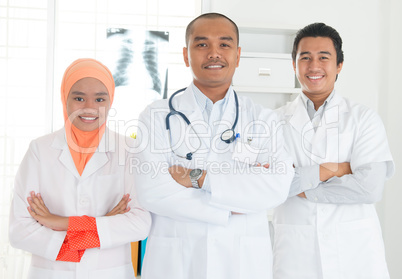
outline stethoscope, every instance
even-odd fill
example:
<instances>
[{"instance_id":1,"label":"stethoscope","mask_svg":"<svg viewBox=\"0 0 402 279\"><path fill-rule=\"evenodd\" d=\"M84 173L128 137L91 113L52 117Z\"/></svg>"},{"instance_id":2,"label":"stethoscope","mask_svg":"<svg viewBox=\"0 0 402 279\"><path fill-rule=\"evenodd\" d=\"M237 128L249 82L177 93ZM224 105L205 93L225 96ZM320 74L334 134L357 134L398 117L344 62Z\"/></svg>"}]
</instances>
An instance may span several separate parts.
<instances>
[{"instance_id":1,"label":"stethoscope","mask_svg":"<svg viewBox=\"0 0 402 279\"><path fill-rule=\"evenodd\" d=\"M192 160L193 154L200 148L201 144L201 140L198 134L194 131L200 141L200 145L193 151L186 154L186 156L182 156L176 153L172 147L171 133L170 126L170 122L169 118L174 115L179 115L191 128L191 123L184 113L181 112L174 109L172 103L173 98L178 94L184 91L187 88L183 88L173 93L168 102L170 111L166 117L166 128L169 132L169 137L170 147L173 153L177 156L188 160ZM226 130L222 133L220 137L222 141L228 144L232 143L236 138L235 128L238 122L239 110L238 98L236 92L234 91L235 102L236 106L236 116L232 128Z\"/></svg>"}]
</instances>

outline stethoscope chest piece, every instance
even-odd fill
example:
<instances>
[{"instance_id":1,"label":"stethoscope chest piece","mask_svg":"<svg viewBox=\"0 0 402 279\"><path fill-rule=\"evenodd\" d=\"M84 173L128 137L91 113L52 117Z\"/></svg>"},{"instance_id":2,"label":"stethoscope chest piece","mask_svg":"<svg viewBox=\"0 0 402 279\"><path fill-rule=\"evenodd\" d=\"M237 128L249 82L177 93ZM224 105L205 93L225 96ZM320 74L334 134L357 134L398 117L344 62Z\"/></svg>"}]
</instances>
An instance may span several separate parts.
<instances>
[{"instance_id":1,"label":"stethoscope chest piece","mask_svg":"<svg viewBox=\"0 0 402 279\"><path fill-rule=\"evenodd\" d=\"M235 133L233 129L228 129L224 131L221 135L221 140L226 143L232 143L235 139Z\"/></svg>"}]
</instances>

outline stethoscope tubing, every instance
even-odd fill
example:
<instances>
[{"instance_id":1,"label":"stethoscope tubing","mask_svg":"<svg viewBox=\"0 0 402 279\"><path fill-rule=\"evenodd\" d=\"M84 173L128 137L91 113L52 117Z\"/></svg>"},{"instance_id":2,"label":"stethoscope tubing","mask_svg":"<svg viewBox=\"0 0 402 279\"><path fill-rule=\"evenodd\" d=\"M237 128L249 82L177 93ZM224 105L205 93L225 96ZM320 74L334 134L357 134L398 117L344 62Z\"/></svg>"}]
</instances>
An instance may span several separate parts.
<instances>
[{"instance_id":1,"label":"stethoscope tubing","mask_svg":"<svg viewBox=\"0 0 402 279\"><path fill-rule=\"evenodd\" d=\"M166 128L169 132L169 141L172 152L177 156L183 158L190 160L192 159L192 155L200 148L201 144L201 140L198 134L194 131L200 141L200 145L195 151L187 153L185 157L181 156L176 153L175 152L172 147L171 133L170 124L170 117L174 115L179 115L186 123L188 125L191 127L191 123L184 113L181 112L174 109L172 102L173 98L178 94L187 89L183 88L173 93L168 102L170 112L167 115L165 119ZM236 108L236 117L231 129L226 130L222 133L221 137L221 140L229 144L235 140L235 132L234 130L237 124L239 115L239 106L238 99L237 95L235 91L233 91L234 93ZM228 139L224 139L223 140L222 135L228 132L230 132L232 136Z\"/></svg>"}]
</instances>

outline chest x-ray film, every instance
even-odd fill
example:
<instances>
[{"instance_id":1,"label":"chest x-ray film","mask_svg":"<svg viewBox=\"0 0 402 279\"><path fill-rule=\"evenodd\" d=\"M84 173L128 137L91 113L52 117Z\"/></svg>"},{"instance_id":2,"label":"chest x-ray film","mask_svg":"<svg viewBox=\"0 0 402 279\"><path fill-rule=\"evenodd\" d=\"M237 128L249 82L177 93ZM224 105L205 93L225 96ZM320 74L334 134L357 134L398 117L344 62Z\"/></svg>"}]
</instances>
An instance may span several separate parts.
<instances>
[{"instance_id":1,"label":"chest x-ray film","mask_svg":"<svg viewBox=\"0 0 402 279\"><path fill-rule=\"evenodd\" d=\"M167 57L168 53L169 33L162 31L153 31L142 29L107 28L108 60L107 64L112 72L116 86L114 102L109 115L108 125L122 134L129 136L135 134L137 125L137 120L139 115L144 108L153 101L167 97L168 75Z\"/></svg>"}]
</instances>

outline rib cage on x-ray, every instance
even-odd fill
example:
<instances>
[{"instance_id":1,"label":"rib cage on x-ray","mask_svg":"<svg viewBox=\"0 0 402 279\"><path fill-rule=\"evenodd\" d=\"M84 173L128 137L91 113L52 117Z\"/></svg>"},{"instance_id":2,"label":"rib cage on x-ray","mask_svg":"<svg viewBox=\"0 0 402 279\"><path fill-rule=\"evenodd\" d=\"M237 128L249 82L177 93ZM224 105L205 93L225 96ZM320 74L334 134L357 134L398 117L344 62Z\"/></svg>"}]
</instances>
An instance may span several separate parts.
<instances>
[{"instance_id":1,"label":"rib cage on x-ray","mask_svg":"<svg viewBox=\"0 0 402 279\"><path fill-rule=\"evenodd\" d=\"M136 36L130 30L124 29L108 29L108 37L113 36L120 36L121 40L118 57L115 70L113 72L114 80L115 78L116 87L129 85L130 81L134 80L134 82L142 82L140 81L136 81L134 77L129 75L132 74L129 67L139 67L135 63L140 62L134 60L134 55L139 51L141 55L135 56L142 58L141 62L152 81L152 89L160 95L166 97L167 89L167 70L162 74L160 69L159 60L160 47L167 47L163 42L168 42L168 32L152 31L144 31L144 36ZM163 74L165 76L162 83L162 78Z\"/></svg>"},{"instance_id":2,"label":"rib cage on x-ray","mask_svg":"<svg viewBox=\"0 0 402 279\"><path fill-rule=\"evenodd\" d=\"M129 135L136 131L135 123L140 113L147 105L156 100L167 97L167 66L168 44L169 36L168 32L154 31L147 31L143 29L132 30L119 28L109 28L107 31L107 42L109 47L108 56L105 56L107 66L111 69L116 85L114 100L108 119L108 125L113 126L122 134Z\"/></svg>"}]
</instances>

